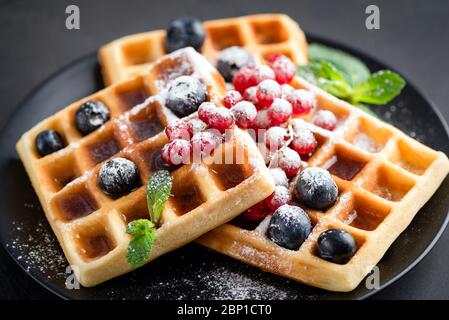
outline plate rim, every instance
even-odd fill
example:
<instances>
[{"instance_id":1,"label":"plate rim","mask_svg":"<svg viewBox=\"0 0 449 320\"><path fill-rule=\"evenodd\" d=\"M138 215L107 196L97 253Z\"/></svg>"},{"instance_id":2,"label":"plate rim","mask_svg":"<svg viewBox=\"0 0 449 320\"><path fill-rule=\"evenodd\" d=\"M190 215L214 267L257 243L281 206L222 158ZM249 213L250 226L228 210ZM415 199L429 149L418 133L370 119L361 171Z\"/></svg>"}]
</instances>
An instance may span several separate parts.
<instances>
[{"instance_id":1,"label":"plate rim","mask_svg":"<svg viewBox=\"0 0 449 320\"><path fill-rule=\"evenodd\" d=\"M96 59L98 63L97 53L97 49L81 56L69 62L49 75L26 95L19 102L7 118L0 130L0 134L4 134L10 120L15 117L22 107L38 93L45 86L74 65ZM379 288L370 291L354 299L356 300L363 300L371 297L377 294L401 278L408 273L424 259L434 247L439 240L449 224L449 207L443 222L434 236L427 246L422 251L408 266L399 272L389 280L381 284ZM306 32L306 36L308 43L321 42L354 55L362 60L367 59L375 62L391 70L398 70L390 67L389 63L384 63L381 59L375 58L359 49L345 43L329 39L329 38L317 35L311 32ZM6 240L0 233L0 242L4 249L17 265L31 278L44 288L62 299L67 300L73 299L73 297L68 295L58 287L51 284L48 280L41 277L26 270L24 266L17 260L13 253L6 244ZM432 99L422 92L413 82L403 75L401 75L406 81L408 86L426 101L441 123L446 134L449 138L449 126L441 112Z\"/></svg>"}]
</instances>

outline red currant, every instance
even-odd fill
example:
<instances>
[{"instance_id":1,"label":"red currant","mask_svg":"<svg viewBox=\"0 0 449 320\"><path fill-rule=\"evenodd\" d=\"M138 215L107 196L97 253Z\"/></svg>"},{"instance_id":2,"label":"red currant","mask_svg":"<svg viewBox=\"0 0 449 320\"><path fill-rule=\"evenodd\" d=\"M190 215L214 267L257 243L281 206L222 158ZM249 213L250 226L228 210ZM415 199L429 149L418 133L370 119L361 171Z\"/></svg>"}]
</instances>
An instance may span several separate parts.
<instances>
[{"instance_id":1,"label":"red currant","mask_svg":"<svg viewBox=\"0 0 449 320\"><path fill-rule=\"evenodd\" d=\"M258 111L255 119L253 124L253 128L258 129L264 129L268 128L272 126L271 120L268 114L268 110L266 109L264 110L260 110Z\"/></svg>"},{"instance_id":2,"label":"red currant","mask_svg":"<svg viewBox=\"0 0 449 320\"><path fill-rule=\"evenodd\" d=\"M191 141L194 159L204 158L211 155L211 154L217 145L217 137L210 132L205 131L197 133L192 137Z\"/></svg>"},{"instance_id":3,"label":"red currant","mask_svg":"<svg viewBox=\"0 0 449 320\"><path fill-rule=\"evenodd\" d=\"M290 117L292 113L292 107L290 103L286 100L284 99L276 98L267 110L268 110L268 115L270 119L272 125L278 125L283 123L287 121Z\"/></svg>"},{"instance_id":4,"label":"red currant","mask_svg":"<svg viewBox=\"0 0 449 320\"><path fill-rule=\"evenodd\" d=\"M296 69L295 65L287 56L280 54L271 55L267 60L269 64L274 72L276 81L280 84L290 83L296 73Z\"/></svg>"},{"instance_id":5,"label":"red currant","mask_svg":"<svg viewBox=\"0 0 449 320\"><path fill-rule=\"evenodd\" d=\"M282 84L281 86L281 90L282 94L281 97L285 99L295 90L291 85L287 84Z\"/></svg>"},{"instance_id":6,"label":"red currant","mask_svg":"<svg viewBox=\"0 0 449 320\"><path fill-rule=\"evenodd\" d=\"M298 172L301 166L301 158L297 152L287 147L285 147L278 151L274 156L272 160L272 165L280 168L284 171L289 178L294 177Z\"/></svg>"},{"instance_id":7,"label":"red currant","mask_svg":"<svg viewBox=\"0 0 449 320\"><path fill-rule=\"evenodd\" d=\"M243 98L241 94L238 91L234 90L229 90L225 95L222 100L223 104L226 108L232 108L234 105L243 100Z\"/></svg>"},{"instance_id":8,"label":"red currant","mask_svg":"<svg viewBox=\"0 0 449 320\"><path fill-rule=\"evenodd\" d=\"M301 128L295 132L295 136L290 145L292 149L296 151L299 155L307 155L314 151L318 144L313 134L309 129L305 128Z\"/></svg>"},{"instance_id":9,"label":"red currant","mask_svg":"<svg viewBox=\"0 0 449 320\"><path fill-rule=\"evenodd\" d=\"M267 198L265 200L266 205L273 211L277 209L281 206L287 204L291 201L291 195L289 191L286 187L282 186L276 186L274 192Z\"/></svg>"},{"instance_id":10,"label":"red currant","mask_svg":"<svg viewBox=\"0 0 449 320\"><path fill-rule=\"evenodd\" d=\"M255 105L257 105L258 101L257 100L257 86L253 86L246 89L243 95L243 99L246 101L253 103Z\"/></svg>"},{"instance_id":11,"label":"red currant","mask_svg":"<svg viewBox=\"0 0 449 320\"><path fill-rule=\"evenodd\" d=\"M203 121L195 118L196 119L192 119L187 122L188 130L190 134L190 136L192 136L197 133L203 131L207 128L207 124Z\"/></svg>"},{"instance_id":12,"label":"red currant","mask_svg":"<svg viewBox=\"0 0 449 320\"><path fill-rule=\"evenodd\" d=\"M210 117L213 111L217 108L215 104L210 102L204 102L199 106L198 111L198 115L199 119L203 121L207 124L208 124L208 120Z\"/></svg>"},{"instance_id":13,"label":"red currant","mask_svg":"<svg viewBox=\"0 0 449 320\"><path fill-rule=\"evenodd\" d=\"M188 126L186 122L182 120L176 120L178 121L174 121L168 125L165 129L165 132L170 141L172 141L176 139L179 139L190 140L191 136L189 132Z\"/></svg>"},{"instance_id":14,"label":"red currant","mask_svg":"<svg viewBox=\"0 0 449 320\"><path fill-rule=\"evenodd\" d=\"M265 65L260 65L256 66L253 73L253 77L254 85L258 84L264 80L275 80L275 74L274 72L269 66Z\"/></svg>"},{"instance_id":15,"label":"red currant","mask_svg":"<svg viewBox=\"0 0 449 320\"><path fill-rule=\"evenodd\" d=\"M313 123L317 126L327 130L332 131L336 128L337 123L337 119L334 113L330 111L326 110L320 110L314 115L313 119Z\"/></svg>"},{"instance_id":16,"label":"red currant","mask_svg":"<svg viewBox=\"0 0 449 320\"><path fill-rule=\"evenodd\" d=\"M282 93L281 91L281 87L280 86L276 81L268 79L269 80L264 80L258 84L257 89L257 100L262 107L268 107L273 103L274 99L279 98L280 98Z\"/></svg>"},{"instance_id":17,"label":"red currant","mask_svg":"<svg viewBox=\"0 0 449 320\"><path fill-rule=\"evenodd\" d=\"M233 126L234 122L232 115L229 109L228 109L224 107L217 107L212 112L211 110L210 115L207 121L208 125L212 128L219 130L220 132L224 132L225 130L230 128Z\"/></svg>"},{"instance_id":18,"label":"red currant","mask_svg":"<svg viewBox=\"0 0 449 320\"><path fill-rule=\"evenodd\" d=\"M277 126L275 126L268 129L265 134L265 142L266 146L271 150L269 151L274 151L278 150L286 144L286 143L290 138L288 131L284 128Z\"/></svg>"},{"instance_id":19,"label":"red currant","mask_svg":"<svg viewBox=\"0 0 449 320\"><path fill-rule=\"evenodd\" d=\"M309 113L317 107L317 102L316 98L314 94L308 91L303 89L299 89L294 91L287 96L287 100L291 103L293 110L293 115L304 115Z\"/></svg>"},{"instance_id":20,"label":"red currant","mask_svg":"<svg viewBox=\"0 0 449 320\"><path fill-rule=\"evenodd\" d=\"M254 76L254 74L256 67L253 65L249 65L242 68L234 75L233 82L234 88L242 94L243 94L246 89L252 86L257 85L256 80Z\"/></svg>"},{"instance_id":21,"label":"red currant","mask_svg":"<svg viewBox=\"0 0 449 320\"><path fill-rule=\"evenodd\" d=\"M231 112L234 117L236 123L238 127L245 129L250 127L252 126L257 115L257 110L255 106L251 102L245 101L241 101L231 108Z\"/></svg>"},{"instance_id":22,"label":"red currant","mask_svg":"<svg viewBox=\"0 0 449 320\"><path fill-rule=\"evenodd\" d=\"M260 221L264 219L269 213L270 215L270 211L269 209L264 202L265 201L262 201L250 208L243 214L246 219L253 221Z\"/></svg>"},{"instance_id":23,"label":"red currant","mask_svg":"<svg viewBox=\"0 0 449 320\"><path fill-rule=\"evenodd\" d=\"M168 165L176 165L185 164L189 163L190 159L190 155L192 151L192 147L189 141L181 139L176 139L171 142L165 145L162 151L162 155L161 156L163 161Z\"/></svg>"}]
</instances>

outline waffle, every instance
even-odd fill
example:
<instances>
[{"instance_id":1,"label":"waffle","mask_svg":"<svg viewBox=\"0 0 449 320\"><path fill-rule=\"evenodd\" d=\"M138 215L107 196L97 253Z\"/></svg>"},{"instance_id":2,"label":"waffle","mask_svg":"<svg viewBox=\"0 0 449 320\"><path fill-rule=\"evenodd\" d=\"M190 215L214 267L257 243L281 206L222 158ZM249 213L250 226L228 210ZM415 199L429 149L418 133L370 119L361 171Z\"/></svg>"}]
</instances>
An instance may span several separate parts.
<instances>
[{"instance_id":1,"label":"waffle","mask_svg":"<svg viewBox=\"0 0 449 320\"><path fill-rule=\"evenodd\" d=\"M245 48L254 55L256 61L261 62L263 58L274 53L282 53L289 57L297 64L307 64L307 44L304 34L295 21L285 15L279 14L262 14L226 19L208 21L204 22L206 37L201 51L211 62L215 63L221 50L231 46L240 46ZM103 77L106 85L127 79L137 74L150 63L165 54L165 30L157 30L123 37L112 42L101 48L99 52L99 60L102 67Z\"/></svg>"},{"instance_id":2,"label":"waffle","mask_svg":"<svg viewBox=\"0 0 449 320\"><path fill-rule=\"evenodd\" d=\"M182 75L191 75L197 77L207 85L208 100L219 104L224 87L223 80L207 60L191 48L177 51L158 60L139 76L112 86L80 100L41 122L21 137L17 144L17 150L23 162L49 222L61 245L81 284L90 287L132 270L124 257L131 237L125 232L128 223L139 218L149 218L145 196L145 186L152 172L161 168L160 150L168 141L163 129L176 118L163 104L165 92L170 80ZM183 165L172 172L173 182L172 195L164 209L149 261L189 242L208 231L228 221L273 192L274 183L254 142L248 134L235 128L229 138L216 149L212 157L232 154L238 146L245 151L242 162L224 165L202 162ZM119 156L131 159L139 168L142 187L118 199L113 199L104 194L98 186L98 171L105 160ZM74 121L74 113L81 104L92 99L100 100L110 108L111 119L98 129L83 137L77 131ZM35 137L39 132L52 128L62 134L67 144L65 148L44 157L39 157L34 146Z\"/></svg>"},{"instance_id":3,"label":"waffle","mask_svg":"<svg viewBox=\"0 0 449 320\"><path fill-rule=\"evenodd\" d=\"M307 166L321 167L330 171L339 189L339 196L335 204L325 212L315 211L303 207L310 217L313 227L311 234L297 251L282 248L267 238L266 234L269 221L271 216L267 216L260 224L252 224L239 218L210 232L198 239L198 242L210 248L267 271L314 286L333 291L352 291L379 261L393 242L409 224L415 215L437 189L449 171L449 161L445 154L432 150L393 127L367 114L296 77L291 85L297 88L306 89L316 93L318 101L318 108L333 111L338 120L337 129L332 132L313 126L310 116L294 120L308 127L314 134L318 143L318 149L308 159L304 159ZM318 237L324 230L338 228L346 231L354 237L357 245L357 251L350 261L343 265L332 263L319 258L317 254L316 243ZM293 188L294 180L289 187Z\"/></svg>"}]
</instances>

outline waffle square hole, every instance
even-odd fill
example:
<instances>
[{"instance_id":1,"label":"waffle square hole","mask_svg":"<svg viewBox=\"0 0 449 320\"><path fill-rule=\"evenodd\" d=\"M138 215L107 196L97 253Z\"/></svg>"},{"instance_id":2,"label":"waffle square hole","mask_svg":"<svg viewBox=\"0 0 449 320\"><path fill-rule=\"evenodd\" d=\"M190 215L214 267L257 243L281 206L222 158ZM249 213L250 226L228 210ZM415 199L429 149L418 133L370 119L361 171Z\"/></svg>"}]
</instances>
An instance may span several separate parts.
<instances>
[{"instance_id":1,"label":"waffle square hole","mask_svg":"<svg viewBox=\"0 0 449 320\"><path fill-rule=\"evenodd\" d=\"M129 110L135 106L144 102L149 95L146 90L143 83L142 78L138 78L133 80L127 81L127 82L116 87L116 92L118 96L120 102L121 108L125 111Z\"/></svg>"},{"instance_id":2,"label":"waffle square hole","mask_svg":"<svg viewBox=\"0 0 449 320\"><path fill-rule=\"evenodd\" d=\"M193 210L198 207L206 201L205 197L201 193L201 192L195 183L194 178L189 176L190 175L179 174L178 175L176 171L173 175L173 179L172 194L169 201L172 208L175 214L179 216L187 213Z\"/></svg>"},{"instance_id":3,"label":"waffle square hole","mask_svg":"<svg viewBox=\"0 0 449 320\"><path fill-rule=\"evenodd\" d=\"M86 225L82 224L74 230L72 236L75 241L79 254L86 260L94 260L106 255L117 246L116 242L110 234L109 227L105 218L94 221L94 225Z\"/></svg>"},{"instance_id":4,"label":"waffle square hole","mask_svg":"<svg viewBox=\"0 0 449 320\"><path fill-rule=\"evenodd\" d=\"M435 159L436 158L436 154L427 151L419 150L414 149L409 143L404 140L398 140L394 152L390 155L389 160L398 165L404 169L414 174L418 175L422 175Z\"/></svg>"},{"instance_id":5,"label":"waffle square hole","mask_svg":"<svg viewBox=\"0 0 449 320\"><path fill-rule=\"evenodd\" d=\"M87 216L98 209L98 204L93 196L84 184L85 183L80 183L69 188L56 195L53 200L52 204L57 214L57 218L66 222L81 218Z\"/></svg>"},{"instance_id":6,"label":"waffle square hole","mask_svg":"<svg viewBox=\"0 0 449 320\"><path fill-rule=\"evenodd\" d=\"M124 222L127 224L135 220L142 219L150 219L146 198L144 192L140 193L142 194L137 195L136 200L125 204L127 205L122 208L118 208L118 212L119 211Z\"/></svg>"},{"instance_id":7,"label":"waffle square hole","mask_svg":"<svg viewBox=\"0 0 449 320\"><path fill-rule=\"evenodd\" d=\"M372 198L357 194L349 196L348 203L345 203L345 208L338 214L338 218L344 223L356 228L368 231L372 231L376 229L388 215L391 210L391 208L375 201Z\"/></svg>"},{"instance_id":8,"label":"waffle square hole","mask_svg":"<svg viewBox=\"0 0 449 320\"><path fill-rule=\"evenodd\" d=\"M210 27L207 32L211 40L213 47L217 50L221 50L233 46L243 46L245 45L240 34L239 27L238 25L228 25L230 26L218 27Z\"/></svg>"},{"instance_id":9,"label":"waffle square hole","mask_svg":"<svg viewBox=\"0 0 449 320\"><path fill-rule=\"evenodd\" d=\"M350 181L363 169L367 162L359 156L350 152L349 150L339 145L336 145L334 154L320 167L327 170L332 174L344 180Z\"/></svg>"},{"instance_id":10,"label":"waffle square hole","mask_svg":"<svg viewBox=\"0 0 449 320\"><path fill-rule=\"evenodd\" d=\"M257 42L261 44L271 44L283 42L288 39L288 34L286 29L281 22L276 20L268 21L253 22L252 27L254 31Z\"/></svg>"},{"instance_id":11,"label":"waffle square hole","mask_svg":"<svg viewBox=\"0 0 449 320\"><path fill-rule=\"evenodd\" d=\"M122 46L122 50L125 60L128 65L137 65L144 64L152 62L162 55L164 51L162 45L160 45L160 48L155 48L155 43L154 39L149 39L145 37L142 38L130 40Z\"/></svg>"},{"instance_id":12,"label":"waffle square hole","mask_svg":"<svg viewBox=\"0 0 449 320\"><path fill-rule=\"evenodd\" d=\"M346 140L361 149L371 153L376 153L382 150L392 134L389 130L379 127L371 123L365 118L361 118L355 132L353 132L346 137Z\"/></svg>"},{"instance_id":13,"label":"waffle square hole","mask_svg":"<svg viewBox=\"0 0 449 320\"><path fill-rule=\"evenodd\" d=\"M85 145L89 158L91 161L91 165L93 166L111 157L120 151L120 145L114 136L112 130L108 130L110 131L100 133L93 138L93 142L88 143Z\"/></svg>"},{"instance_id":14,"label":"waffle square hole","mask_svg":"<svg viewBox=\"0 0 449 320\"><path fill-rule=\"evenodd\" d=\"M225 143L221 148L217 149L214 157L214 161L208 166L209 172L214 180L222 191L225 191L235 187L241 183L252 175L252 170L248 164L248 150L242 147L240 148Z\"/></svg>"},{"instance_id":15,"label":"waffle square hole","mask_svg":"<svg viewBox=\"0 0 449 320\"><path fill-rule=\"evenodd\" d=\"M400 201L408 192L415 184L414 180L404 175L390 167L385 165L381 165L370 172L366 174L366 179L362 185L362 187L371 192L387 200L392 201Z\"/></svg>"},{"instance_id":16,"label":"waffle square hole","mask_svg":"<svg viewBox=\"0 0 449 320\"><path fill-rule=\"evenodd\" d=\"M42 168L43 184L48 187L49 190L53 192L57 192L63 188L69 183L75 179L80 176L79 170L77 166L75 157L73 153L61 155L51 158L46 158L43 163Z\"/></svg>"},{"instance_id":17,"label":"waffle square hole","mask_svg":"<svg viewBox=\"0 0 449 320\"><path fill-rule=\"evenodd\" d=\"M149 144L144 146L140 149L138 157L140 158L143 163L142 173L145 179L149 179L150 176L153 172L161 170L167 170L171 172L177 168L177 166L169 166L164 163L161 156L162 152L161 145Z\"/></svg>"},{"instance_id":18,"label":"waffle square hole","mask_svg":"<svg viewBox=\"0 0 449 320\"><path fill-rule=\"evenodd\" d=\"M141 109L136 112L131 112L129 116L129 120L131 125L132 133L134 137L137 141L142 141L152 137L163 131L165 127L160 118L156 108L157 108L156 102L153 102L146 107Z\"/></svg>"},{"instance_id":19,"label":"waffle square hole","mask_svg":"<svg viewBox=\"0 0 449 320\"><path fill-rule=\"evenodd\" d=\"M151 72L152 76L155 80L154 82L158 90L166 88L171 81L181 76L188 75L192 75L195 70L194 65L189 57L185 53L175 57L167 57L154 66Z\"/></svg>"}]
</instances>

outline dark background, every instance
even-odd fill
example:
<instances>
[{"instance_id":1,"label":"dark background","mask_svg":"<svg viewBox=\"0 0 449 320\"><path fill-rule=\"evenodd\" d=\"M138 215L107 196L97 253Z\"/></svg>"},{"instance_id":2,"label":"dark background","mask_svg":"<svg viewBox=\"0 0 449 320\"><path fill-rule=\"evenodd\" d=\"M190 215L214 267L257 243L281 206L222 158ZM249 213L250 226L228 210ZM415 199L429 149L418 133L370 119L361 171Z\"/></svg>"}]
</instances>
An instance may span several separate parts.
<instances>
[{"instance_id":1,"label":"dark background","mask_svg":"<svg viewBox=\"0 0 449 320\"><path fill-rule=\"evenodd\" d=\"M448 99L449 51L449 0L405 0L397 1L328 0L292 1L272 0L223 0L219 1L207 0L188 1L114 0L67 1L63 0L43 1L0 0L0 128L7 120L9 115L23 98L42 81L63 66L77 58L97 50L99 46L123 35L165 27L170 20L181 15L197 16L203 20L266 12L286 13L299 22L305 32L331 39L361 50L388 64L411 81L435 103L448 121L449 117ZM449 299L449 230L446 230L430 254L416 267L399 281L376 295L373 299ZM40 298L51 299L55 297L20 270L4 250L0 247L0 298L7 299L29 298L33 299ZM69 31L65 27L65 7L70 4L79 5L81 13L81 29ZM380 30L366 30L365 25L365 9L371 3L380 7Z\"/></svg>"}]
</instances>

